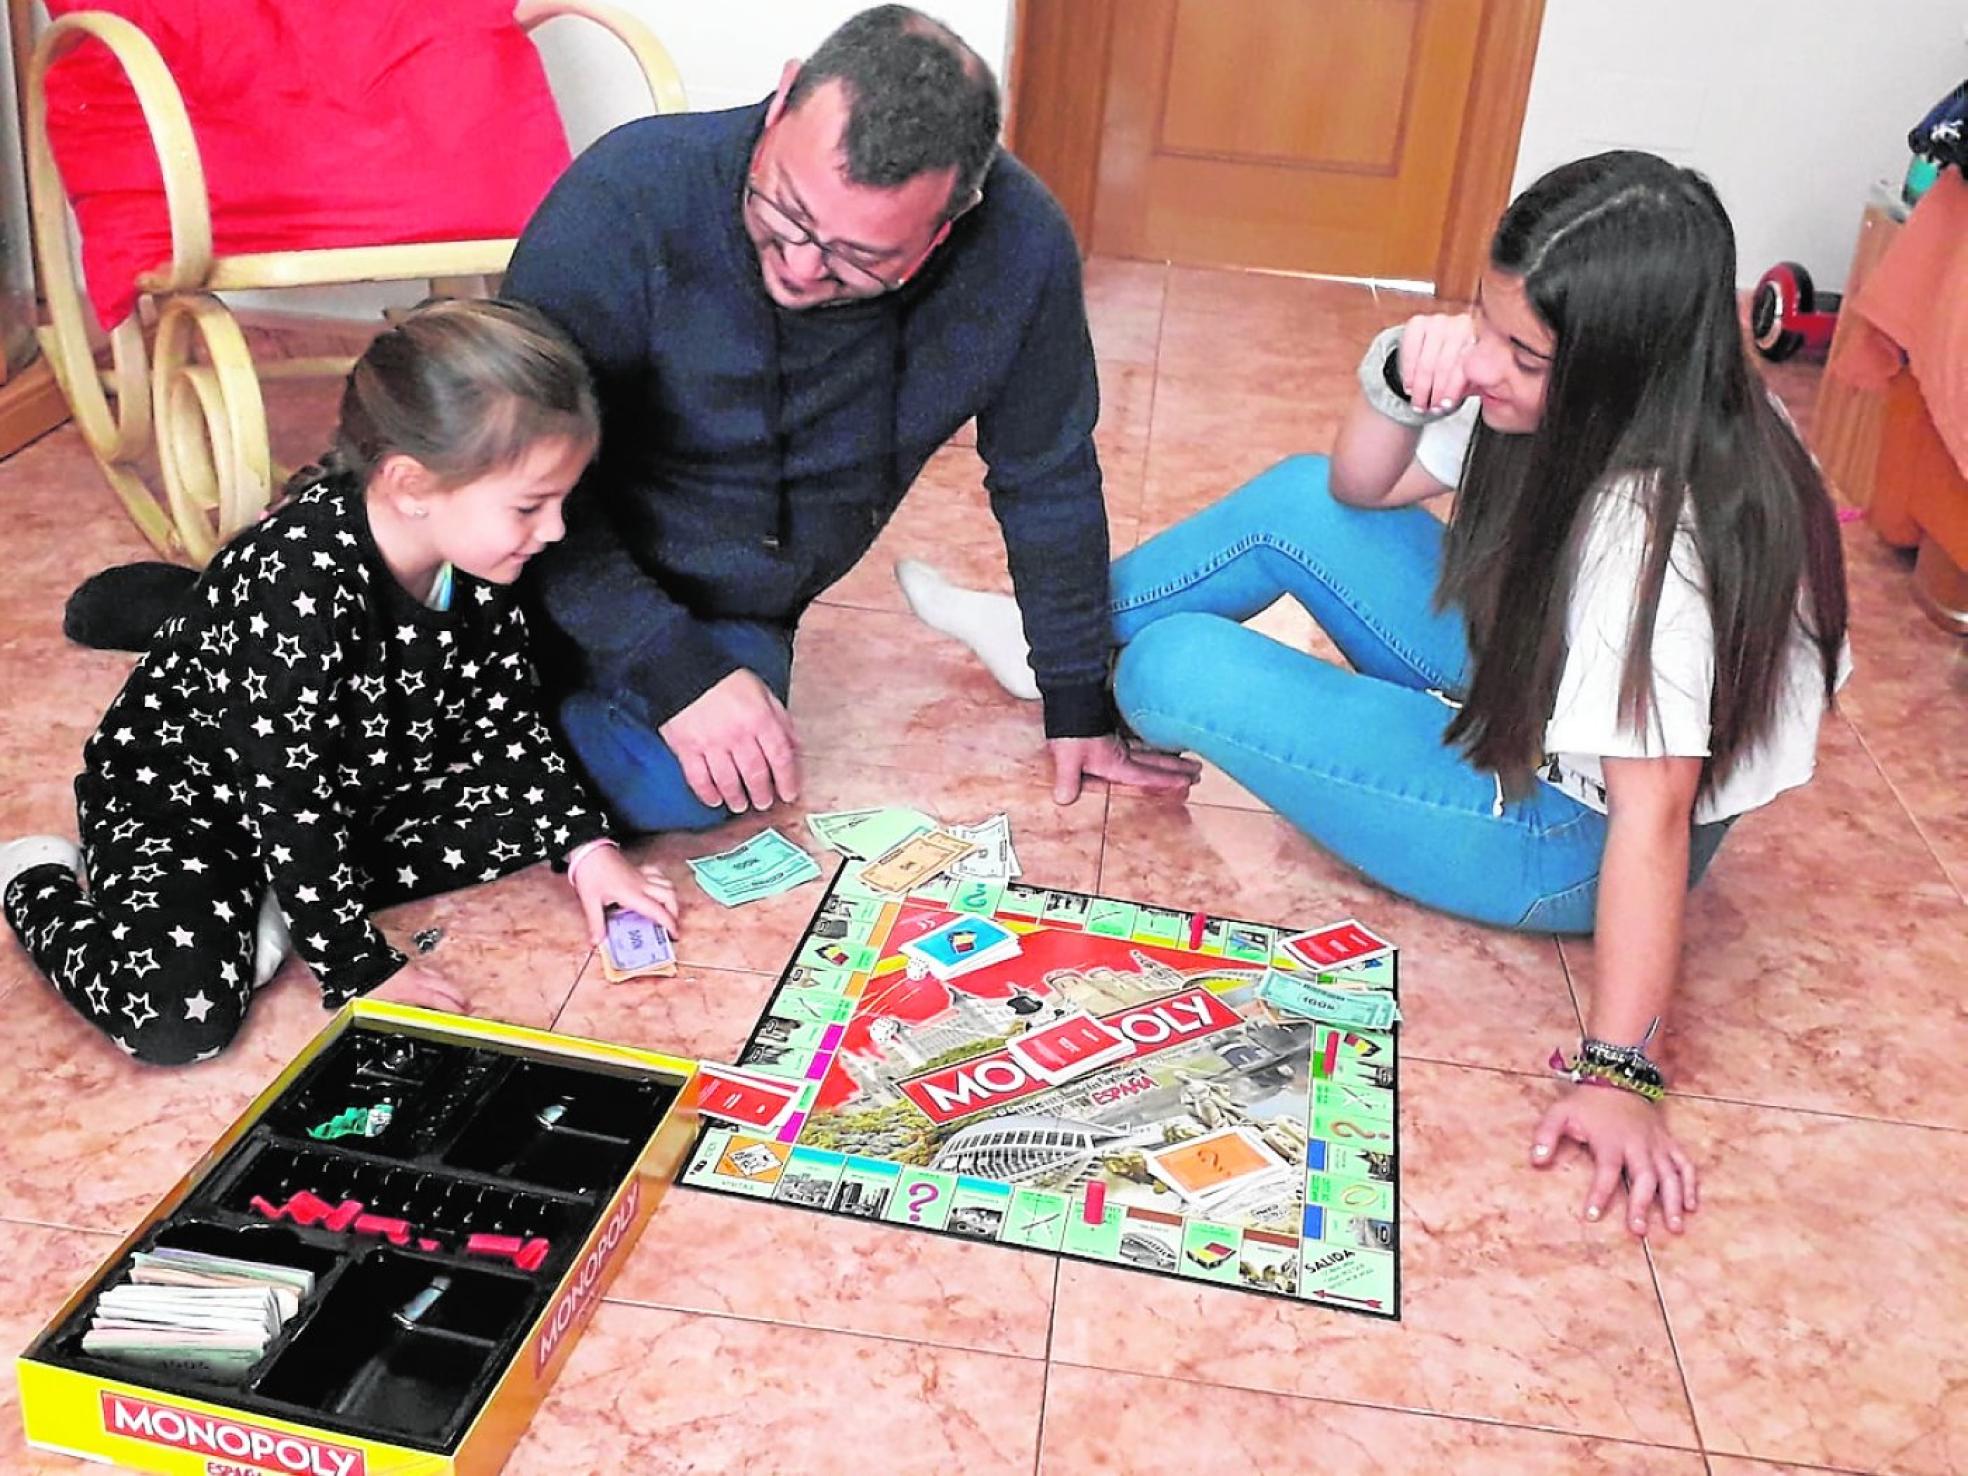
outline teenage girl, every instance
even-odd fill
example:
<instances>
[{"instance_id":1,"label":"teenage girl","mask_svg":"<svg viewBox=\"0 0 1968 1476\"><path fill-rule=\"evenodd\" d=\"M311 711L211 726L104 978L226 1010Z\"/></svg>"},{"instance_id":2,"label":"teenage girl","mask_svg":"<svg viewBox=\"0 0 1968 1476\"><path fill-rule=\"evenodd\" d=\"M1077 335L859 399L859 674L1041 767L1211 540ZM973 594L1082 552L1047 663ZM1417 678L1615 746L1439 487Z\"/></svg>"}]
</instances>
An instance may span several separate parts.
<instances>
[{"instance_id":1,"label":"teenage girl","mask_svg":"<svg viewBox=\"0 0 1968 1476\"><path fill-rule=\"evenodd\" d=\"M1835 515L1814 464L1749 367L1739 326L1732 227L1707 181L1648 154L1616 151L1562 166L1530 187L1503 215L1473 312L1419 317L1378 337L1359 365L1360 394L1331 457L1296 456L1119 560L1112 571L1119 708L1141 739L1213 761L1319 843L1393 891L1487 925L1594 936L1597 972L1584 1041L1563 1067L1572 1080L1535 1129L1532 1161L1548 1165L1562 1137L1583 1142L1596 1162L1583 1213L1600 1219L1624 1176L1629 1228L1644 1234L1653 1210L1676 1232L1697 1200L1695 1168L1667 1128L1662 1074L1648 1052L1677 984L1685 898L1737 817L1810 778L1820 719L1845 671L1846 594ZM1002 608L917 566L900 572L918 614L1004 665L1017 628ZM1266 638L1240 624L1286 594L1303 603L1347 657L1348 671ZM1457 490L1448 526L1418 504Z\"/></svg>"},{"instance_id":2,"label":"teenage girl","mask_svg":"<svg viewBox=\"0 0 1968 1476\"><path fill-rule=\"evenodd\" d=\"M566 863L595 942L611 902L675 925L675 890L656 872L629 865L539 717L522 616L510 589L528 559L562 535L561 505L597 445L598 421L589 377L574 347L534 309L494 302L438 302L416 310L374 341L347 380L333 452L291 482L283 506L227 544L161 630L88 743L77 788L81 848L59 837L29 837L0 849L0 902L37 966L80 1015L142 1061L171 1065L213 1056L237 1033L255 987L277 968L288 939L315 973L329 1008L363 993L456 1010L467 1003L461 987L395 951L368 917L375 909L514 872L546 858Z\"/></svg>"}]
</instances>

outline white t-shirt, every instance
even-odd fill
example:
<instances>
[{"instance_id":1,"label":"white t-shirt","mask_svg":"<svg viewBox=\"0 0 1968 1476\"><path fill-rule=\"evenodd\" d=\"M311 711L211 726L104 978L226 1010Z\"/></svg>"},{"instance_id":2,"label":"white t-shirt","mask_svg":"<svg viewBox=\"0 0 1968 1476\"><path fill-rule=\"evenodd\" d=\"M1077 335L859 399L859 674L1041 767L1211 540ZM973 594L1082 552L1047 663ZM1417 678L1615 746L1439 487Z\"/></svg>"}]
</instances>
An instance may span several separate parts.
<instances>
[{"instance_id":1,"label":"white t-shirt","mask_svg":"<svg viewBox=\"0 0 1968 1476\"><path fill-rule=\"evenodd\" d=\"M1654 709L1645 732L1621 719L1619 693L1646 539L1646 514L1640 487L1629 479L1601 491L1584 535L1566 619L1567 652L1545 738L1540 779L1603 814L1608 809L1602 760L1606 757L1707 757L1716 644L1692 518L1686 511L1676 535L1656 617L1652 651ZM1825 701L1820 656L1797 620L1788 645L1776 719L1763 739L1697 802L1693 821L1704 825L1743 813L1810 779ZM1457 486L1478 409L1473 401L1454 415L1425 427L1415 454L1425 470L1446 486ZM1849 646L1841 652L1838 679L1841 686L1850 671Z\"/></svg>"}]
</instances>

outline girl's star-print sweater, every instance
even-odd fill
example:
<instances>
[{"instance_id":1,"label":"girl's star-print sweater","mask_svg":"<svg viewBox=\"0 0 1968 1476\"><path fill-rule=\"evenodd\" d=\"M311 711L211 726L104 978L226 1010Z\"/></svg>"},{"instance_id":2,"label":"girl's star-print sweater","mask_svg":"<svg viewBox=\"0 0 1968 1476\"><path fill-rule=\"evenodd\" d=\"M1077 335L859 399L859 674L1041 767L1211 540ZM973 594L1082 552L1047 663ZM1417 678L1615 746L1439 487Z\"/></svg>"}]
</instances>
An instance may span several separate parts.
<instances>
[{"instance_id":1,"label":"girl's star-print sweater","mask_svg":"<svg viewBox=\"0 0 1968 1476\"><path fill-rule=\"evenodd\" d=\"M383 981L406 961L367 918L365 863L392 865L397 892L435 892L510 872L524 850L510 837L528 835L534 860L555 857L606 832L606 821L541 720L523 616L509 590L458 572L449 610L430 610L401 589L374 544L361 491L339 478L316 481L219 551L180 611L166 622L85 747L79 799L122 798L127 812L218 833L258 860L289 922L296 949L316 974L329 1008ZM455 786L462 811L531 818L531 826L499 826L507 856L473 855L460 845L392 845L418 824L417 788Z\"/></svg>"}]
</instances>

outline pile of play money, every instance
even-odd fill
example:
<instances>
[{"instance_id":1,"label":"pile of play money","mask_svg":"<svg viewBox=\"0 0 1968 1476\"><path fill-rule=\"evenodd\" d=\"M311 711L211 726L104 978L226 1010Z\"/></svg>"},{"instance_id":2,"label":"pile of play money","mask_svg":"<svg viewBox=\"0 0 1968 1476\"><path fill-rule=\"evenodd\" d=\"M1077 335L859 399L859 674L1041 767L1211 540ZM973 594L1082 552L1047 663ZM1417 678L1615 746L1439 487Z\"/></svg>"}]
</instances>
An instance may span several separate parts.
<instances>
[{"instance_id":1,"label":"pile of play money","mask_svg":"<svg viewBox=\"0 0 1968 1476\"><path fill-rule=\"evenodd\" d=\"M974 825L944 825L920 811L902 806L812 814L806 823L820 842L852 860L864 861L861 879L880 890L900 892L943 870L959 879L1005 881L1019 876L1022 870L1012 845L1009 821L1003 813Z\"/></svg>"},{"instance_id":2,"label":"pile of play money","mask_svg":"<svg viewBox=\"0 0 1968 1476\"><path fill-rule=\"evenodd\" d=\"M159 1367L221 1381L244 1377L313 1289L313 1273L298 1268L164 1247L134 1254L128 1280L101 1293L82 1343L84 1353Z\"/></svg>"},{"instance_id":3,"label":"pile of play money","mask_svg":"<svg viewBox=\"0 0 1968 1476\"><path fill-rule=\"evenodd\" d=\"M862 879L878 889L901 893L928 877L944 872L961 879L1007 881L1021 874L1006 815L1000 814L974 825L946 825L909 806L875 808L810 814L806 824L821 844L853 860L864 862ZM688 861L697 882L712 899L725 906L737 906L794 888L819 877L822 868L803 850L775 829L766 829L735 848Z\"/></svg>"},{"instance_id":4,"label":"pile of play money","mask_svg":"<svg viewBox=\"0 0 1968 1476\"><path fill-rule=\"evenodd\" d=\"M734 907L788 890L819 877L821 868L807 853L770 827L735 847L706 857L689 859L688 863L700 887L722 906Z\"/></svg>"}]
</instances>

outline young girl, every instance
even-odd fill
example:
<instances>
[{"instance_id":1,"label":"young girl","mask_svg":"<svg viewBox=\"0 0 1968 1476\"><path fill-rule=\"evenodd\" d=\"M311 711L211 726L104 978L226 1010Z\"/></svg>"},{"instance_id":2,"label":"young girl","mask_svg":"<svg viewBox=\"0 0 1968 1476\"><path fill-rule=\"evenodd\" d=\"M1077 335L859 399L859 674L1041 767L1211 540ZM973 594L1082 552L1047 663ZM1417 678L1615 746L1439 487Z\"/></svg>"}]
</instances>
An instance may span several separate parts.
<instances>
[{"instance_id":1,"label":"young girl","mask_svg":"<svg viewBox=\"0 0 1968 1476\"><path fill-rule=\"evenodd\" d=\"M1112 577L1119 707L1148 743L1209 758L1321 844L1390 889L1448 912L1509 929L1596 934L1597 975L1585 1039L1565 1069L1574 1079L1536 1128L1532 1161L1548 1164L1563 1136L1584 1142L1596 1163L1584 1215L1599 1219L1624 1173L1630 1229L1645 1233L1653 1204L1677 1233L1696 1201L1695 1169L1666 1128L1660 1072L1647 1053L1677 981L1685 898L1736 817L1811 777L1819 719L1843 675L1846 601L1836 519L1811 460L1748 366L1738 321L1732 229L1708 183L1653 156L1622 151L1563 165L1516 199L1499 225L1473 313L1420 317L1377 338L1360 365L1361 395L1331 457L1295 457L1116 562ZM920 567L904 571L904 587L928 622L979 645L1003 646L1004 621ZM1240 625L1284 594L1302 602L1348 658L1349 673ZM1448 528L1417 503L1460 486Z\"/></svg>"},{"instance_id":2,"label":"young girl","mask_svg":"<svg viewBox=\"0 0 1968 1476\"><path fill-rule=\"evenodd\" d=\"M426 304L375 340L348 378L331 455L293 479L283 506L225 546L139 663L88 745L77 787L81 849L57 837L28 837L0 850L0 901L35 962L80 1015L142 1061L174 1065L215 1055L237 1032L254 990L278 965L287 928L331 1007L361 993L456 1010L465 1004L460 988L394 950L367 917L379 908L564 857L595 942L607 904L624 904L674 927L675 892L655 871L633 868L607 840L605 823L537 715L523 619L509 589L528 559L562 534L561 504L595 448L599 424L588 376L573 346L533 309L493 301Z\"/></svg>"}]
</instances>

